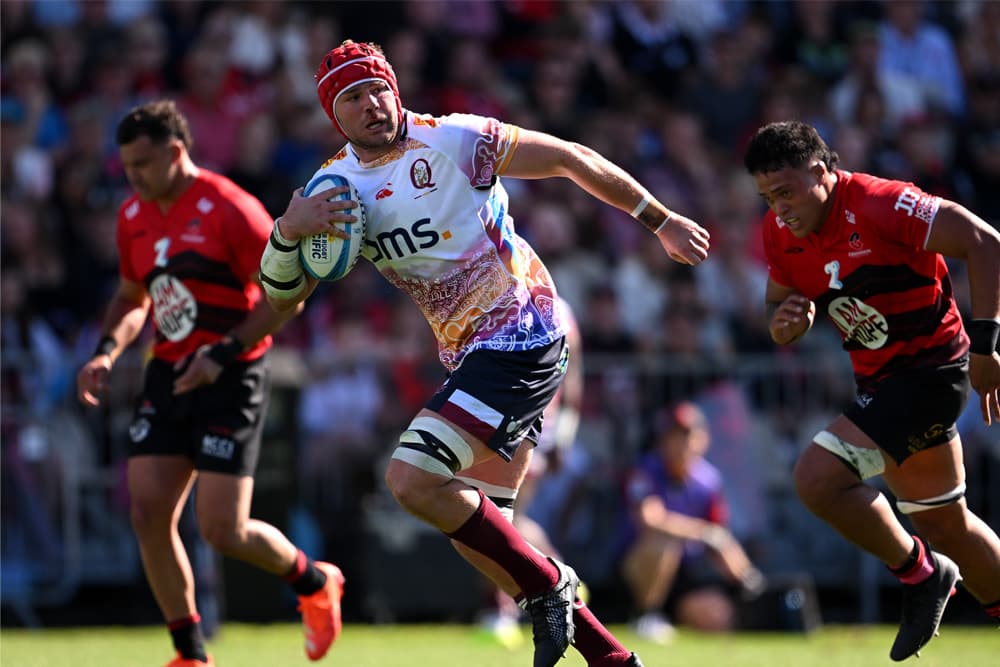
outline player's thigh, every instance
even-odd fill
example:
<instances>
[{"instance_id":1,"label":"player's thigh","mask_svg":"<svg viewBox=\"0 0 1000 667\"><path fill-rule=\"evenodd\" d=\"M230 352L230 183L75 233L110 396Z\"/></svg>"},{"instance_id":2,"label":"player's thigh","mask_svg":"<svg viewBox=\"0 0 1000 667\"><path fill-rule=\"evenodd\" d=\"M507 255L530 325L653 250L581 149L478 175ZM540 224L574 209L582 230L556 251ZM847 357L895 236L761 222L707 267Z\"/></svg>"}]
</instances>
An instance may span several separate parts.
<instances>
[{"instance_id":1,"label":"player's thigh","mask_svg":"<svg viewBox=\"0 0 1000 667\"><path fill-rule=\"evenodd\" d=\"M887 459L884 478L888 487L898 499L915 501L938 497L963 487L965 483L964 456L960 439L957 435L946 443L930 447L912 455L899 465Z\"/></svg>"},{"instance_id":2,"label":"player's thigh","mask_svg":"<svg viewBox=\"0 0 1000 667\"><path fill-rule=\"evenodd\" d=\"M254 479L248 475L238 475L205 471L200 471L198 477L195 503L199 526L203 533L218 531L229 532L233 531L249 518L254 484Z\"/></svg>"},{"instance_id":3,"label":"player's thigh","mask_svg":"<svg viewBox=\"0 0 1000 667\"><path fill-rule=\"evenodd\" d=\"M160 515L176 518L188 493L193 477L193 464L189 457L181 455L140 455L129 457L127 465L127 480L131 505L134 513L138 512L144 516Z\"/></svg>"},{"instance_id":4,"label":"player's thigh","mask_svg":"<svg viewBox=\"0 0 1000 667\"><path fill-rule=\"evenodd\" d=\"M519 489L524 480L530 466L534 451L532 446L521 446L517 448L511 461L506 461L498 456L484 444L478 442L482 447L479 451L481 461L455 475L460 479L483 490L488 496L492 495L490 489L495 487L499 489Z\"/></svg>"}]
</instances>

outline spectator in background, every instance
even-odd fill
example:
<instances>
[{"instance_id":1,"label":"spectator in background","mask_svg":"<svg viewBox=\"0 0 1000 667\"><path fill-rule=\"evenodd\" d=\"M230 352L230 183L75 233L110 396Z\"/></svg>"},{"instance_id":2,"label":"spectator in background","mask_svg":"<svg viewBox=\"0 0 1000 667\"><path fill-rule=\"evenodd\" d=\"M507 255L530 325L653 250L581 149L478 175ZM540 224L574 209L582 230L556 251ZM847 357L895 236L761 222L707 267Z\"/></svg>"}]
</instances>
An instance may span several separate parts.
<instances>
[{"instance_id":1,"label":"spectator in background","mask_svg":"<svg viewBox=\"0 0 1000 667\"><path fill-rule=\"evenodd\" d=\"M446 79L436 92L433 106L442 115L453 113L468 113L496 117L508 116L512 89L499 74L499 69L486 44L481 39L474 37L466 37L453 41L447 62Z\"/></svg>"},{"instance_id":2,"label":"spectator in background","mask_svg":"<svg viewBox=\"0 0 1000 667\"><path fill-rule=\"evenodd\" d=\"M179 108L190 120L192 133L198 147L196 156L199 162L216 171L225 172L233 168L238 158L239 137L242 127L258 108L260 102L254 85L246 86L229 64L226 42L205 37L195 44L185 58L184 75L185 88L177 103Z\"/></svg>"},{"instance_id":3,"label":"spectator in background","mask_svg":"<svg viewBox=\"0 0 1000 667\"><path fill-rule=\"evenodd\" d=\"M719 203L712 227L717 246L713 263L708 263L695 275L699 293L712 313L712 319L723 320L738 352L754 352L769 348L770 342L766 335L766 320L759 306L763 293L767 269L766 264L755 257L752 251L752 232L756 232L760 209L759 196L740 171L733 169L728 172L719 197Z\"/></svg>"},{"instance_id":4,"label":"spectator in background","mask_svg":"<svg viewBox=\"0 0 1000 667\"><path fill-rule=\"evenodd\" d=\"M895 138L902 123L905 119L925 114L928 106L920 86L913 78L893 69L879 68L880 34L877 24L861 22L853 24L849 34L850 62L845 75L829 89L828 99L833 117L837 122L844 124L857 122L862 114L861 107L867 91L876 91L882 103L883 107L878 126L870 128L880 136ZM792 118L796 116L787 115L782 117L764 119L764 123Z\"/></svg>"},{"instance_id":5,"label":"spectator in background","mask_svg":"<svg viewBox=\"0 0 1000 667\"><path fill-rule=\"evenodd\" d=\"M924 14L929 3L924 0L895 0L884 4L885 18L880 27L880 47L878 61L878 69L886 75L903 76L912 79L920 88L925 102L931 110L942 112L956 120L965 114L965 97L962 73L953 41L950 36L941 26L924 19Z\"/></svg>"},{"instance_id":6,"label":"spectator in background","mask_svg":"<svg viewBox=\"0 0 1000 667\"><path fill-rule=\"evenodd\" d=\"M681 102L690 115L694 117L701 130L716 149L726 149L738 143L747 126L760 114L762 82L767 76L754 57L754 43L746 31L727 29L713 34L708 43L708 55L699 75L687 78L680 97ZM684 147L675 147L678 152L684 151Z\"/></svg>"},{"instance_id":7,"label":"spectator in background","mask_svg":"<svg viewBox=\"0 0 1000 667\"><path fill-rule=\"evenodd\" d=\"M157 16L144 16L129 25L125 32L127 59L132 70L132 90L139 100L148 100L163 97L170 92L172 85L169 79L167 65L169 53L168 34L164 23Z\"/></svg>"},{"instance_id":8,"label":"spectator in background","mask_svg":"<svg viewBox=\"0 0 1000 667\"><path fill-rule=\"evenodd\" d=\"M643 455L628 475L625 493L625 516L622 522L620 567L638 615L633 627L640 636L659 643L667 643L674 632L665 612L677 623L700 631L721 632L733 630L738 622L733 593L740 589L754 594L763 590L764 578L727 527L729 513L720 473L704 457L710 443L710 432L703 413L694 403L683 401L661 411L654 423L654 448Z\"/></svg>"},{"instance_id":9,"label":"spectator in background","mask_svg":"<svg viewBox=\"0 0 1000 667\"><path fill-rule=\"evenodd\" d=\"M970 83L969 94L969 118L961 127L956 138L956 161L958 169L966 175L973 190L971 194L977 203L977 209L994 228L1000 230L1000 181L1000 64L995 72L977 75Z\"/></svg>"},{"instance_id":10,"label":"spectator in background","mask_svg":"<svg viewBox=\"0 0 1000 667\"><path fill-rule=\"evenodd\" d=\"M47 45L38 39L25 39L12 46L5 55L4 70L4 83L2 99L4 106L17 113L26 136L27 145L50 151L56 151L66 138L67 132L63 109L56 103L47 80L51 58Z\"/></svg>"},{"instance_id":11,"label":"spectator in background","mask_svg":"<svg viewBox=\"0 0 1000 667\"><path fill-rule=\"evenodd\" d=\"M801 68L827 84L831 84L840 79L848 65L848 49L842 34L843 22L838 13L843 4L832 0L811 0L807 2L790 2L791 22L776 40L779 59L785 64Z\"/></svg>"},{"instance_id":12,"label":"spectator in background","mask_svg":"<svg viewBox=\"0 0 1000 667\"><path fill-rule=\"evenodd\" d=\"M627 0L613 4L613 13L610 43L621 64L621 70L628 73L634 81L633 87L650 87L665 99L671 99L680 88L684 75L697 65L697 44L682 28L670 11L668 3L658 0Z\"/></svg>"},{"instance_id":13,"label":"spectator in background","mask_svg":"<svg viewBox=\"0 0 1000 667\"><path fill-rule=\"evenodd\" d=\"M258 198L273 217L280 214L287 199L287 192L301 183L290 180L288 172L275 168L275 159L279 140L276 120L273 114L261 111L248 118L239 130L235 161L226 175L237 184Z\"/></svg>"}]
</instances>

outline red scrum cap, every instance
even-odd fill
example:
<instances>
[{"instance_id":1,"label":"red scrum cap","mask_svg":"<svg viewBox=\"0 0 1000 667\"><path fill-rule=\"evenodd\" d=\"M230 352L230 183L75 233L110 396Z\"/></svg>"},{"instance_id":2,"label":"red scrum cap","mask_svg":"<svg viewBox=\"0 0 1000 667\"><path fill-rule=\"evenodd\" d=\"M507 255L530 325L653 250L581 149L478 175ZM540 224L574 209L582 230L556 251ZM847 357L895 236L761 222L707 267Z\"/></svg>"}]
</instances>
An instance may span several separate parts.
<instances>
[{"instance_id":1,"label":"red scrum cap","mask_svg":"<svg viewBox=\"0 0 1000 667\"><path fill-rule=\"evenodd\" d=\"M402 123L403 113L396 79L393 69L378 46L370 43L357 43L351 40L345 40L341 45L333 49L322 59L316 74L318 96L324 110L340 133L345 134L334 112L336 100L346 90L356 84L372 81L381 81L389 87L395 96L397 111L397 120Z\"/></svg>"}]
</instances>

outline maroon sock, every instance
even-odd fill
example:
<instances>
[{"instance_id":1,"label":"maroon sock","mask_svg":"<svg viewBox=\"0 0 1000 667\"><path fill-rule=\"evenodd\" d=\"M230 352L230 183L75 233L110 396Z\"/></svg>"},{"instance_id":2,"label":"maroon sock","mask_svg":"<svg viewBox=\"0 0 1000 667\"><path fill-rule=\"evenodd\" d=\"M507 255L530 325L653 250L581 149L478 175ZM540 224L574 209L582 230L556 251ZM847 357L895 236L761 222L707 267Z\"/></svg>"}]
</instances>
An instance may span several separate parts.
<instances>
[{"instance_id":1,"label":"maroon sock","mask_svg":"<svg viewBox=\"0 0 1000 667\"><path fill-rule=\"evenodd\" d=\"M1000 599L991 603L983 605L986 612L988 616L994 619L1000 620Z\"/></svg>"},{"instance_id":2,"label":"maroon sock","mask_svg":"<svg viewBox=\"0 0 1000 667\"><path fill-rule=\"evenodd\" d=\"M182 658L190 660L199 660L207 663L207 654L204 644L204 639L200 624L200 615L196 613L191 616L168 622L167 626L172 638L174 646Z\"/></svg>"},{"instance_id":3,"label":"maroon sock","mask_svg":"<svg viewBox=\"0 0 1000 667\"><path fill-rule=\"evenodd\" d=\"M574 606L573 620L576 627L575 634L574 647L586 660L589 667L611 667L624 664L630 658L630 653L607 629L578 597Z\"/></svg>"},{"instance_id":4,"label":"maroon sock","mask_svg":"<svg viewBox=\"0 0 1000 667\"><path fill-rule=\"evenodd\" d=\"M485 496L480 489L480 505L470 518L454 532L446 534L451 538L489 557L497 563L510 575L521 591L530 596L550 589L558 582L559 574L555 566L528 544L513 526Z\"/></svg>"}]
</instances>

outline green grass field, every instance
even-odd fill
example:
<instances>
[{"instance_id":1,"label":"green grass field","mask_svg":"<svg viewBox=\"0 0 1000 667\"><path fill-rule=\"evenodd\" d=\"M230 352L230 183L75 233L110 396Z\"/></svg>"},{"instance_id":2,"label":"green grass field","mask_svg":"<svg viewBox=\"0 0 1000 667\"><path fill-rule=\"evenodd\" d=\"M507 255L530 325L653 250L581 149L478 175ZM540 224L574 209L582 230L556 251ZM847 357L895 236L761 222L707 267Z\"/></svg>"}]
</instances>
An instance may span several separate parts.
<instances>
[{"instance_id":1,"label":"green grass field","mask_svg":"<svg viewBox=\"0 0 1000 667\"><path fill-rule=\"evenodd\" d=\"M530 640L515 650L507 650L477 632L475 627L430 625L379 626L350 625L321 663L310 663L302 653L299 627L291 624L255 625L228 624L208 646L219 667L287 667L313 664L352 667L531 667ZM662 647L641 641L623 627L613 628L621 639L640 654L646 667L860 667L892 665L887 653L896 629L891 627L831 626L809 635L761 633L714 637L681 631L671 645ZM168 635L159 627L32 630L3 630L0 634L0 663L5 667L161 667L171 658ZM993 667L1000 664L1000 630L989 627L951 627L944 627L942 635L925 648L921 657L903 663L919 667ZM584 661L572 650L559 667L584 667Z\"/></svg>"}]
</instances>

